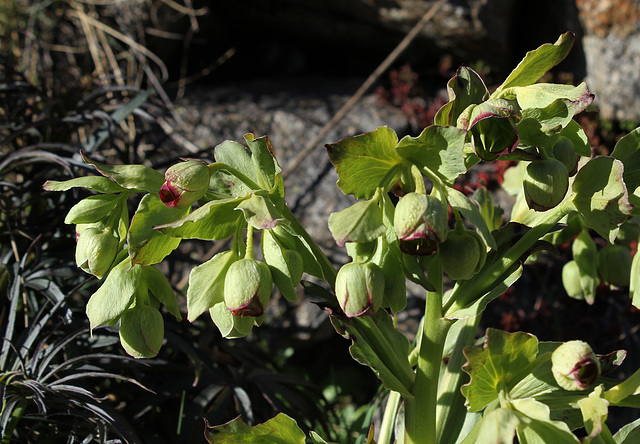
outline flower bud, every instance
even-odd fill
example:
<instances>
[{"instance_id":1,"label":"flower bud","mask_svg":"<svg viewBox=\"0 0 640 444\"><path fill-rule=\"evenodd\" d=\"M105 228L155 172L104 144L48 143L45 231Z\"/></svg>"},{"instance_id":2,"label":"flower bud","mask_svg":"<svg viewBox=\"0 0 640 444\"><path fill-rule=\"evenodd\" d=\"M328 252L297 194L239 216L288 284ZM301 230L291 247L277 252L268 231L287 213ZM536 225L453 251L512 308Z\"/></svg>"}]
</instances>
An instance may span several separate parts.
<instances>
[{"instance_id":1,"label":"flower bud","mask_svg":"<svg viewBox=\"0 0 640 444\"><path fill-rule=\"evenodd\" d=\"M580 156L576 152L573 144L570 139L569 139L561 135L554 145L552 150L553 154L553 157L562 162L565 166L568 172L569 176L575 175L577 171Z\"/></svg>"},{"instance_id":2,"label":"flower bud","mask_svg":"<svg viewBox=\"0 0 640 444\"><path fill-rule=\"evenodd\" d=\"M597 357L589 345L582 341L575 340L561 344L551 355L552 371L554 378L560 387L570 391L577 391L586 389L593 385L600 374L600 364Z\"/></svg>"},{"instance_id":3,"label":"flower bud","mask_svg":"<svg viewBox=\"0 0 640 444\"><path fill-rule=\"evenodd\" d=\"M165 173L165 182L160 189L159 194L162 201L167 207L185 207L190 205L204 196L207 191L209 186L210 176L209 170L205 164L198 161L185 161L170 167Z\"/></svg>"},{"instance_id":4,"label":"flower bud","mask_svg":"<svg viewBox=\"0 0 640 444\"><path fill-rule=\"evenodd\" d=\"M233 263L229 268L225 277L224 286L224 300L226 309L236 316L245 316L258 317L263 315L265 306L271 294L272 288L272 279L270 269L265 263L252 259L246 258Z\"/></svg>"},{"instance_id":5,"label":"flower bud","mask_svg":"<svg viewBox=\"0 0 640 444\"><path fill-rule=\"evenodd\" d=\"M436 252L438 243L446 240L448 229L448 213L446 205L433 196L412 192L401 198L396 207L394 217L394 226L400 247L405 253L415 255L428 255Z\"/></svg>"},{"instance_id":6,"label":"flower bud","mask_svg":"<svg viewBox=\"0 0 640 444\"><path fill-rule=\"evenodd\" d=\"M486 256L486 248L484 242L477 232L470 230L454 230L448 234L447 240L440 245L439 252L439 256L443 267L451 280L466 280L473 276L484 264Z\"/></svg>"},{"instance_id":7,"label":"flower bud","mask_svg":"<svg viewBox=\"0 0 640 444\"><path fill-rule=\"evenodd\" d=\"M569 183L569 177L567 169L563 163L556 159L544 159L531 162L527 167L524 179L524 189L526 201L529 207L536 211L546 211L558 205L564 198L567 192Z\"/></svg>"},{"instance_id":8,"label":"flower bud","mask_svg":"<svg viewBox=\"0 0 640 444\"><path fill-rule=\"evenodd\" d=\"M82 270L101 279L109 270L118 252L119 241L110 228L101 229L93 227L83 228L77 239L76 252L76 263Z\"/></svg>"},{"instance_id":9,"label":"flower bud","mask_svg":"<svg viewBox=\"0 0 640 444\"><path fill-rule=\"evenodd\" d=\"M383 300L385 283L382 270L375 264L371 262L363 263L358 263L352 262L341 267L336 276L335 291L340 306L347 317L354 317L366 315L373 316Z\"/></svg>"},{"instance_id":10,"label":"flower bud","mask_svg":"<svg viewBox=\"0 0 640 444\"><path fill-rule=\"evenodd\" d=\"M630 250L626 247L619 245L607 245L598 252L597 257L597 267L599 276L604 282L617 287L624 287L630 285L630 277L632 258Z\"/></svg>"}]
</instances>

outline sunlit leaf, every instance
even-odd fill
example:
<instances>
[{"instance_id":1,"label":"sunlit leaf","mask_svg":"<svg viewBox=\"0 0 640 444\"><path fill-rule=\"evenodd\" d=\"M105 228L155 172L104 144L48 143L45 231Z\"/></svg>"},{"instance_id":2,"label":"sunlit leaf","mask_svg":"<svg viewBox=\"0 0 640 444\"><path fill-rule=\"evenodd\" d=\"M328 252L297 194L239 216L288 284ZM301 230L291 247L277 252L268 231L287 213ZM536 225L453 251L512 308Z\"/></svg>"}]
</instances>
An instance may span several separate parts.
<instances>
[{"instance_id":1,"label":"sunlit leaf","mask_svg":"<svg viewBox=\"0 0 640 444\"><path fill-rule=\"evenodd\" d=\"M211 426L207 425L205 432L205 437L210 444L305 444L305 433L298 426L294 419L280 412L277 416L261 424L251 427L244 423L239 417L223 425L217 426Z\"/></svg>"}]
</instances>

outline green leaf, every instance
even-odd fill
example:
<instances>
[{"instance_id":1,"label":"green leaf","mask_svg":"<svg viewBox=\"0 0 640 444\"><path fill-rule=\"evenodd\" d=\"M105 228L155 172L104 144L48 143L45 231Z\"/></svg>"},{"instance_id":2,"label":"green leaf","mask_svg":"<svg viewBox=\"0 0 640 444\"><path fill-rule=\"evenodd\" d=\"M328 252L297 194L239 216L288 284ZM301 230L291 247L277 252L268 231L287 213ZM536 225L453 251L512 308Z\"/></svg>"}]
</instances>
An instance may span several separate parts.
<instances>
[{"instance_id":1,"label":"green leaf","mask_svg":"<svg viewBox=\"0 0 640 444\"><path fill-rule=\"evenodd\" d=\"M581 125L574 120L571 120L566 127L564 127L560 134L561 136L566 137L572 142L576 153L581 156L590 157L591 155L591 145L585 132Z\"/></svg>"},{"instance_id":2,"label":"green leaf","mask_svg":"<svg viewBox=\"0 0 640 444\"><path fill-rule=\"evenodd\" d=\"M127 189L138 189L157 194L164 182L164 175L144 165L109 165L97 163L92 161L85 156L83 156L84 161L89 164L94 166L101 174L112 179L120 186Z\"/></svg>"},{"instance_id":3,"label":"green leaf","mask_svg":"<svg viewBox=\"0 0 640 444\"><path fill-rule=\"evenodd\" d=\"M450 205L457 210L475 226L476 226L485 243L492 249L496 249L497 247L494 237L491 235L491 231L480 210L467 196L451 187L446 187L447 199Z\"/></svg>"},{"instance_id":4,"label":"green leaf","mask_svg":"<svg viewBox=\"0 0 640 444\"><path fill-rule=\"evenodd\" d=\"M177 321L181 321L181 316L174 290L164 274L155 267L147 266L142 268L142 278L151 292L152 292L154 297L164 305L169 313L175 317Z\"/></svg>"},{"instance_id":5,"label":"green leaf","mask_svg":"<svg viewBox=\"0 0 640 444\"><path fill-rule=\"evenodd\" d=\"M626 425L620 429L618 431L614 436L615 444L634 444L640 441L640 418Z\"/></svg>"},{"instance_id":6,"label":"green leaf","mask_svg":"<svg viewBox=\"0 0 640 444\"><path fill-rule=\"evenodd\" d=\"M261 243L261 248L264 261L269 266L273 281L284 298L292 302L296 301L297 297L295 288L300 281L304 269L302 257L296 251L286 249L279 243L271 230L264 230L262 234Z\"/></svg>"},{"instance_id":7,"label":"green leaf","mask_svg":"<svg viewBox=\"0 0 640 444\"><path fill-rule=\"evenodd\" d=\"M106 177L100 176L84 176L64 181L55 181L49 180L44 183L43 188L47 191L66 191L72 188L78 187L83 188L100 193L108 193L106 194L119 193L125 189Z\"/></svg>"},{"instance_id":8,"label":"green leaf","mask_svg":"<svg viewBox=\"0 0 640 444\"><path fill-rule=\"evenodd\" d=\"M326 145L331 162L335 167L339 178L337 183L341 190L347 195L351 194L360 199L367 199L372 197L378 188L388 191L399 179L402 169L402 160L395 149L398 142L396 132L386 127L380 127L375 131L344 139L334 144Z\"/></svg>"},{"instance_id":9,"label":"green leaf","mask_svg":"<svg viewBox=\"0 0 640 444\"><path fill-rule=\"evenodd\" d=\"M122 200L119 195L109 194L99 194L84 198L71 208L65 219L65 224L80 224L95 223L107 218Z\"/></svg>"},{"instance_id":10,"label":"green leaf","mask_svg":"<svg viewBox=\"0 0 640 444\"><path fill-rule=\"evenodd\" d=\"M138 264L148 265L160 262L180 244L180 239L168 236L153 228L158 225L163 225L178 220L190 212L191 207L167 207L157 194L147 194L141 200L132 220L128 235L129 253L133 265Z\"/></svg>"},{"instance_id":11,"label":"green leaf","mask_svg":"<svg viewBox=\"0 0 640 444\"><path fill-rule=\"evenodd\" d=\"M227 199L212 201L206 203L184 217L169 223L154 226L154 229L168 236L189 239L218 240L226 239L234 234L239 224L243 223L243 214L235 209L246 198L229 198Z\"/></svg>"},{"instance_id":12,"label":"green leaf","mask_svg":"<svg viewBox=\"0 0 640 444\"><path fill-rule=\"evenodd\" d=\"M365 316L350 318L345 318L332 315L331 320L337 332L345 337L352 338L350 349L351 356L358 362L371 368L386 388L399 392L404 396L410 396L414 378L414 373L409 363L409 342L405 335L395 328L391 319L387 312L379 309L374 317Z\"/></svg>"},{"instance_id":13,"label":"green leaf","mask_svg":"<svg viewBox=\"0 0 640 444\"><path fill-rule=\"evenodd\" d=\"M459 175L465 173L467 169L464 163L463 153L466 134L465 130L451 126L447 127L433 125L425 128L418 137L406 136L400 140L396 149L401 158L410 162L428 169L438 176L447 183L452 184Z\"/></svg>"},{"instance_id":14,"label":"green leaf","mask_svg":"<svg viewBox=\"0 0 640 444\"><path fill-rule=\"evenodd\" d=\"M572 251L573 257L577 264L579 275L580 285L583 290L583 296L587 303L593 304L595 297L595 292L597 284L597 247L591 236L587 230L583 230L574 241L572 245Z\"/></svg>"},{"instance_id":15,"label":"green leaf","mask_svg":"<svg viewBox=\"0 0 640 444\"><path fill-rule=\"evenodd\" d=\"M519 423L516 429L519 442L522 444L545 444L549 443L560 444L576 444L580 442L564 422L551 420L550 416L549 407L542 403L530 398L511 401L511 405L515 408Z\"/></svg>"},{"instance_id":16,"label":"green leaf","mask_svg":"<svg viewBox=\"0 0 640 444\"><path fill-rule=\"evenodd\" d=\"M254 134L246 134L244 137L246 142L252 153L251 159L253 164L258 183L264 190L271 190L276 184L276 175L280 173L281 169L276 160L270 140L266 136L255 139Z\"/></svg>"},{"instance_id":17,"label":"green leaf","mask_svg":"<svg viewBox=\"0 0 640 444\"><path fill-rule=\"evenodd\" d=\"M615 240L620 225L628 218L633 208L629 201L627 190L622 176L624 168L622 162L612 157L603 157L593 158L579 170L573 184L573 190L575 194L573 201L577 209L582 215L587 226L595 231L611 243Z\"/></svg>"},{"instance_id":18,"label":"green leaf","mask_svg":"<svg viewBox=\"0 0 640 444\"><path fill-rule=\"evenodd\" d=\"M263 191L255 191L250 197L241 201L236 208L242 212L247 223L257 229L270 229L276 226L278 222L284 220L283 216L270 199L268 194Z\"/></svg>"},{"instance_id":19,"label":"green leaf","mask_svg":"<svg viewBox=\"0 0 640 444\"><path fill-rule=\"evenodd\" d=\"M377 197L372 199L357 202L353 205L343 210L333 213L329 216L328 225L334 239L339 247L343 247L346 242L352 242L365 243L376 239L387 232L382 220L382 210L379 205Z\"/></svg>"},{"instance_id":20,"label":"green leaf","mask_svg":"<svg viewBox=\"0 0 640 444\"><path fill-rule=\"evenodd\" d=\"M611 155L613 157L620 160L624 165L624 172L623 177L628 189L634 192L640 185L640 128L637 128L618 140Z\"/></svg>"},{"instance_id":21,"label":"green leaf","mask_svg":"<svg viewBox=\"0 0 640 444\"><path fill-rule=\"evenodd\" d=\"M113 324L133 302L135 294L139 286L142 267L138 266L134 266L129 269L130 265L130 260L126 259L117 265L110 271L105 280L98 290L92 295L86 306L86 313L90 321L90 328L92 329L103 324Z\"/></svg>"},{"instance_id":22,"label":"green leaf","mask_svg":"<svg viewBox=\"0 0 640 444\"><path fill-rule=\"evenodd\" d=\"M304 237L296 233L291 227L289 221L285 221L279 222L277 226L270 230L271 234L276 238L277 242L286 248L297 252L302 256L304 272L321 279L325 279L320 264L321 258L316 257L311 246Z\"/></svg>"},{"instance_id":23,"label":"green leaf","mask_svg":"<svg viewBox=\"0 0 640 444\"><path fill-rule=\"evenodd\" d=\"M473 444L508 444L513 444L516 428L520 422L517 413L513 410L500 408L488 412L481 420L477 436L473 437ZM464 444L472 444L472 443L465 438Z\"/></svg>"},{"instance_id":24,"label":"green leaf","mask_svg":"<svg viewBox=\"0 0 640 444\"><path fill-rule=\"evenodd\" d=\"M234 141L227 140L218 145L214 149L214 156L216 161L224 164L238 171L242 174L256 182L258 181L252 160L251 159L251 154L247 147Z\"/></svg>"},{"instance_id":25,"label":"green leaf","mask_svg":"<svg viewBox=\"0 0 640 444\"><path fill-rule=\"evenodd\" d=\"M483 220L484 220L487 227L487 231L489 235L491 231L498 229L502 224L503 220L502 218L504 210L498 206L495 206L492 198L486 187L482 186L477 189L473 194L473 198L477 205ZM486 244L487 240L487 233L480 231ZM494 238L490 236L492 240ZM478 217L474 215L473 217Z\"/></svg>"},{"instance_id":26,"label":"green leaf","mask_svg":"<svg viewBox=\"0 0 640 444\"><path fill-rule=\"evenodd\" d=\"M565 99L566 106L571 109L571 114L574 115L580 113L590 105L594 97L589 91L585 82L577 86L559 84L539 83L521 87L514 87L502 90L501 97L509 98L515 98L522 109L525 110L531 108L543 109L548 107L560 99Z\"/></svg>"},{"instance_id":27,"label":"green leaf","mask_svg":"<svg viewBox=\"0 0 640 444\"><path fill-rule=\"evenodd\" d=\"M447 87L449 102L438 111L434 119L435 124L444 126L455 125L460 114L471 104L478 104L488 99L489 94L485 84L481 77L475 71L470 68L464 66L459 68L454 77L449 80Z\"/></svg>"},{"instance_id":28,"label":"green leaf","mask_svg":"<svg viewBox=\"0 0 640 444\"><path fill-rule=\"evenodd\" d=\"M244 423L239 417L223 425L217 426L211 426L207 425L205 432L205 437L210 444L305 444L305 434L298 426L294 419L280 412L278 415L264 423L251 427Z\"/></svg>"},{"instance_id":29,"label":"green leaf","mask_svg":"<svg viewBox=\"0 0 640 444\"><path fill-rule=\"evenodd\" d=\"M499 97L505 89L513 87L532 85L548 71L562 61L567 55L573 45L575 37L572 33L568 32L561 35L557 41L553 44L545 44L534 50L527 53L524 58L510 74L501 86L493 93L491 97Z\"/></svg>"},{"instance_id":30,"label":"green leaf","mask_svg":"<svg viewBox=\"0 0 640 444\"><path fill-rule=\"evenodd\" d=\"M482 409L488 404L497 399L501 391L507 392L526 375L522 374L536 358L538 347L538 342L535 336L525 333L508 333L488 328L483 347L470 346L463 349L468 361L462 369L471 376L470 382L462 387L462 391L467 400L466 404L471 412L478 411Z\"/></svg>"},{"instance_id":31,"label":"green leaf","mask_svg":"<svg viewBox=\"0 0 640 444\"><path fill-rule=\"evenodd\" d=\"M119 332L121 344L127 353L137 358L152 358L156 356L160 349L164 338L164 324L162 316L157 309L147 306L137 306L124 312L120 320L120 328Z\"/></svg>"},{"instance_id":32,"label":"green leaf","mask_svg":"<svg viewBox=\"0 0 640 444\"><path fill-rule=\"evenodd\" d=\"M192 269L189 278L189 286L187 292L187 317L190 322L194 322L201 314L210 309L217 303L223 302L224 279L229 266L241 258L233 251L225 251L217 254L211 259Z\"/></svg>"},{"instance_id":33,"label":"green leaf","mask_svg":"<svg viewBox=\"0 0 640 444\"><path fill-rule=\"evenodd\" d=\"M570 108L567 100L563 99L559 99L544 108L530 108L522 111L522 119L533 119L540 123L542 132L547 135L550 135L558 133L572 120L574 114Z\"/></svg>"}]
</instances>

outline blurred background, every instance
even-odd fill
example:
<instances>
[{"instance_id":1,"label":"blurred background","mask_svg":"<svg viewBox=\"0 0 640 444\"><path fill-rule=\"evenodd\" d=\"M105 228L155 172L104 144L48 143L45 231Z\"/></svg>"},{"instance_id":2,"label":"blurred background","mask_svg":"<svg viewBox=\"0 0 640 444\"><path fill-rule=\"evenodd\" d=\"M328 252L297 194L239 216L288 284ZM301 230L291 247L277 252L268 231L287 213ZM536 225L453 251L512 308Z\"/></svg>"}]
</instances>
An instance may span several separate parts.
<instances>
[{"instance_id":1,"label":"blurred background","mask_svg":"<svg viewBox=\"0 0 640 444\"><path fill-rule=\"evenodd\" d=\"M162 171L181 157L212 159L212 148L226 139L242 141L243 134L269 135L285 174L288 204L337 266L348 259L335 245L327 227L327 216L352 202L335 187L336 177L323 145L387 124L401 136L419 134L447 100L446 83L460 65L468 65L482 75L490 89L500 84L526 53L570 30L577 37L572 52L546 79L559 83L587 82L597 104L579 117L596 154L607 154L621 135L637 126L640 119L640 4L635 0L448 0L439 2L414 0L2 0L0 4L0 327L3 337L0 353L3 404L0 427L8 442L203 442L204 419L216 425L240 415L252 425L283 411L296 419L300 425L336 442L365 442L360 428L370 422L384 398L371 371L353 362L348 355L349 342L335 334L325 313L300 292L298 304L283 304L275 297L266 323L245 340L223 341L209 319L178 323L166 317L166 343L156 360L133 361L122 355L115 330L107 328L89 333L83 306L98 284L74 266L74 228L63 224L66 211L84 195L82 191L44 193L44 180L62 180L93 173L80 158L80 150L99 163L141 163ZM620 372L635 370L640 352L637 311L631 307L626 289L601 288L594 306L566 297L558 273L570 254L570 246L558 256L545 255L522 279L488 309L482 326L533 332L542 340L587 339L599 354L625 347L637 359ZM183 304L190 269L227 247L224 243L185 242L162 266ZM506 165L499 163L470 176L459 189L498 188ZM423 296L412 290L408 309L400 315L400 324L411 338L424 305ZM375 71L418 21L438 3L433 16L392 63ZM501 199L505 215L509 214L509 199Z\"/></svg>"}]
</instances>

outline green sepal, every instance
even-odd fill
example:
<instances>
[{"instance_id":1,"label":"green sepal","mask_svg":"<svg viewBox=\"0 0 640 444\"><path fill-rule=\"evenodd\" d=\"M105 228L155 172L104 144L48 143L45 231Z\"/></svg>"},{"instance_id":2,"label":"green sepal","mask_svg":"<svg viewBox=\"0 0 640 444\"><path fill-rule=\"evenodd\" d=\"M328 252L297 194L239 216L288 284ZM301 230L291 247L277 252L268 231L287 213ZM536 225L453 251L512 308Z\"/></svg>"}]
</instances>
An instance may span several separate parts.
<instances>
[{"instance_id":1,"label":"green sepal","mask_svg":"<svg viewBox=\"0 0 640 444\"><path fill-rule=\"evenodd\" d=\"M582 214L586 226L594 230L612 244L615 240L619 227L630 215L633 207L629 201L627 189L623 180L624 167L621 161L607 156L592 159L588 162L578 171L573 184L573 190L575 194L573 201L577 210Z\"/></svg>"},{"instance_id":2,"label":"green sepal","mask_svg":"<svg viewBox=\"0 0 640 444\"><path fill-rule=\"evenodd\" d=\"M397 135L391 128L381 127L374 131L343 139L336 143L326 145L329 157L337 172L339 178L337 183L340 189L347 195L353 195L359 199L370 199L379 187L388 192L399 179L402 171L402 160L395 149L398 142Z\"/></svg>"},{"instance_id":3,"label":"green sepal","mask_svg":"<svg viewBox=\"0 0 640 444\"><path fill-rule=\"evenodd\" d=\"M248 198L243 200L237 205L236 209L241 211L247 223L256 229L267 230L275 227L278 223L284 219L281 213L271 200L268 193L262 189L254 192Z\"/></svg>"},{"instance_id":4,"label":"green sepal","mask_svg":"<svg viewBox=\"0 0 640 444\"><path fill-rule=\"evenodd\" d=\"M126 309L133 303L135 295L139 287L142 270L142 266L131 266L130 260L127 258L112 268L102 285L98 289L90 298L86 306L86 313L90 321L90 328L92 329L100 325L115 323Z\"/></svg>"},{"instance_id":5,"label":"green sepal","mask_svg":"<svg viewBox=\"0 0 640 444\"><path fill-rule=\"evenodd\" d=\"M508 393L525 375L531 371L530 365L535 361L538 349L538 342L536 337L530 334L520 332L516 333L508 333L493 329L488 329L482 347L471 346L464 348L464 353L467 358L467 363L463 366L463 370L470 375L470 382L462 386L462 392L465 397L469 411L473 412L481 410L490 403L499 398L501 392ZM523 373L529 368L529 372Z\"/></svg>"},{"instance_id":6,"label":"green sepal","mask_svg":"<svg viewBox=\"0 0 640 444\"><path fill-rule=\"evenodd\" d=\"M210 426L207 424L205 431L205 437L210 444L304 444L306 438L304 433L298 426L294 419L282 413L280 413L273 418L263 423L251 427L244 423L240 417L237 418L225 424L217 426Z\"/></svg>"},{"instance_id":7,"label":"green sepal","mask_svg":"<svg viewBox=\"0 0 640 444\"><path fill-rule=\"evenodd\" d=\"M483 80L473 69L463 66L457 70L455 77L451 78L447 84L447 90L449 102L439 109L434 118L434 124L443 126L455 125L460 114L471 104L478 104L488 99L489 93Z\"/></svg>"},{"instance_id":8,"label":"green sepal","mask_svg":"<svg viewBox=\"0 0 640 444\"><path fill-rule=\"evenodd\" d=\"M190 322L194 322L201 314L210 309L217 304L223 302L224 298L223 290L226 273L231 264L241 258L232 250L216 254L213 258L193 268L189 277L189 285L187 291L187 317Z\"/></svg>"},{"instance_id":9,"label":"green sepal","mask_svg":"<svg viewBox=\"0 0 640 444\"><path fill-rule=\"evenodd\" d=\"M147 194L141 200L131 222L127 239L129 246L129 254L133 265L138 264L146 265L158 263L179 246L181 239L168 236L157 230L153 227L176 221L191 212L191 207L167 207L157 194Z\"/></svg>"},{"instance_id":10,"label":"green sepal","mask_svg":"<svg viewBox=\"0 0 640 444\"><path fill-rule=\"evenodd\" d=\"M85 176L63 181L55 181L51 180L47 181L43 184L43 188L47 191L66 191L72 188L78 187L100 193L112 194L121 192L125 189L109 178L101 176Z\"/></svg>"},{"instance_id":11,"label":"green sepal","mask_svg":"<svg viewBox=\"0 0 640 444\"><path fill-rule=\"evenodd\" d=\"M149 266L144 266L142 269L141 279L143 279L146 285L156 299L163 304L168 312L175 317L177 321L181 321L182 319L174 290L164 274L157 268Z\"/></svg>"},{"instance_id":12,"label":"green sepal","mask_svg":"<svg viewBox=\"0 0 640 444\"><path fill-rule=\"evenodd\" d=\"M338 333L348 338L352 338L350 349L351 356L358 362L371 368L386 388L399 392L404 396L412 396L411 391L414 379L414 373L408 361L410 343L406 336L395 328L391 318L385 310L378 310L374 316L367 316L347 318L334 313L331 317L332 324Z\"/></svg>"},{"instance_id":13,"label":"green sepal","mask_svg":"<svg viewBox=\"0 0 640 444\"><path fill-rule=\"evenodd\" d=\"M164 337L164 322L162 316L158 310L149 306L136 306L125 311L120 318L120 326L119 331L120 341L123 347L128 354L136 358L152 358L156 356L161 348Z\"/></svg>"},{"instance_id":14,"label":"green sepal","mask_svg":"<svg viewBox=\"0 0 640 444\"><path fill-rule=\"evenodd\" d=\"M249 149L241 144L231 140L227 140L218 145L214 149L214 155L216 162L227 165L253 181L257 183L258 180L256 174ZM244 188L245 192L233 193L233 195L240 196L245 194L250 191L247 183L241 188Z\"/></svg>"},{"instance_id":15,"label":"green sepal","mask_svg":"<svg viewBox=\"0 0 640 444\"><path fill-rule=\"evenodd\" d=\"M208 310L212 319L212 320L224 338L231 339L241 338L247 336L251 331L254 325L255 318L247 316L243 317L233 315L226 307L224 301L216 304Z\"/></svg>"},{"instance_id":16,"label":"green sepal","mask_svg":"<svg viewBox=\"0 0 640 444\"><path fill-rule=\"evenodd\" d=\"M119 195L111 194L100 194L89 196L81 200L71 208L64 221L67 224L86 224L95 223L107 218L115 209L122 200Z\"/></svg>"},{"instance_id":17,"label":"green sepal","mask_svg":"<svg viewBox=\"0 0 640 444\"><path fill-rule=\"evenodd\" d=\"M545 44L534 50L527 52L524 58L509 75L502 85L498 87L490 97L500 97L505 89L515 87L532 85L548 71L563 60L568 54L574 42L575 38L573 33L568 32L561 35L557 41L553 44Z\"/></svg>"},{"instance_id":18,"label":"green sepal","mask_svg":"<svg viewBox=\"0 0 640 444\"><path fill-rule=\"evenodd\" d=\"M112 179L120 186L127 189L137 189L152 193L158 193L164 182L164 175L156 171L149 167L142 165L108 165L95 162L83 155L84 161L93 166L103 175Z\"/></svg>"},{"instance_id":19,"label":"green sepal","mask_svg":"<svg viewBox=\"0 0 640 444\"><path fill-rule=\"evenodd\" d=\"M229 198L207 202L184 217L169 223L154 226L154 229L168 236L186 239L220 240L228 238L234 234L239 224L244 223L244 218L242 213L236 210L237 206L246 198L242 197L240 198Z\"/></svg>"},{"instance_id":20,"label":"green sepal","mask_svg":"<svg viewBox=\"0 0 640 444\"><path fill-rule=\"evenodd\" d=\"M348 242L353 242L364 243L372 241L384 234L386 230L382 220L382 210L379 204L379 198L374 198L357 202L353 205L343 210L333 213L329 216L328 225L334 239L338 246L342 247Z\"/></svg>"}]
</instances>

